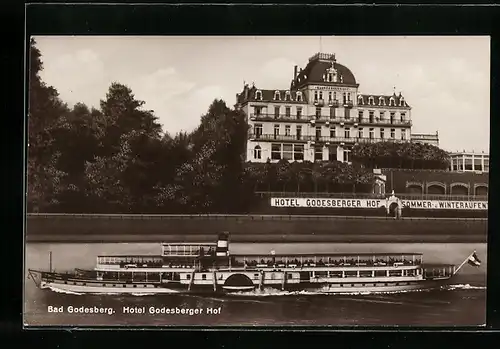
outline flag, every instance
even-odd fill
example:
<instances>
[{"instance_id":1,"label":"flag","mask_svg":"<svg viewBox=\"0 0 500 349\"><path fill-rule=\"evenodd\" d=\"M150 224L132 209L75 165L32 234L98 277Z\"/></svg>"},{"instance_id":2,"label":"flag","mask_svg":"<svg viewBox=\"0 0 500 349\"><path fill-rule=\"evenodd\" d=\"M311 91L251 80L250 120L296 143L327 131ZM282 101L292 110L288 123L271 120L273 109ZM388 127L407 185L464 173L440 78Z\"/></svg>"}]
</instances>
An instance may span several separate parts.
<instances>
[{"instance_id":1,"label":"flag","mask_svg":"<svg viewBox=\"0 0 500 349\"><path fill-rule=\"evenodd\" d=\"M479 259L476 254L476 252L474 252L469 256L468 261L468 263L473 266L479 267L481 265L481 261Z\"/></svg>"}]
</instances>

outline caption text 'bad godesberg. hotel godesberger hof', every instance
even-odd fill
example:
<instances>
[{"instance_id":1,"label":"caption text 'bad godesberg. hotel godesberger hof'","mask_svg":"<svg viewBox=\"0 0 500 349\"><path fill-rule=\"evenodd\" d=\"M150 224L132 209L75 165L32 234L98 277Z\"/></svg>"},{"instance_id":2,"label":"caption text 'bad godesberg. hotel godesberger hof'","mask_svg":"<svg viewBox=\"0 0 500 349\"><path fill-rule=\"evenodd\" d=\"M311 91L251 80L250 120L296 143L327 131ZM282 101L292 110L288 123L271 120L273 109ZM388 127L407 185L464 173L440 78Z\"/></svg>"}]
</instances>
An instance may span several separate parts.
<instances>
[{"instance_id":1,"label":"caption text 'bad godesberg. hotel godesberger hof'","mask_svg":"<svg viewBox=\"0 0 500 349\"><path fill-rule=\"evenodd\" d=\"M246 160L253 162L265 162L269 159L274 162L283 159L294 161L336 160L350 163L351 147L356 143L370 143L383 141L402 142L425 142L435 145L439 144L437 133L426 135L411 135L411 108L401 93L389 95L371 94L360 94L358 90L359 85L351 71L343 65L337 62L334 54L318 53L309 59L307 66L299 70L296 65L289 90L271 90L245 85L243 91L237 95L236 107L244 111L248 117L249 131L247 143Z\"/></svg>"}]
</instances>

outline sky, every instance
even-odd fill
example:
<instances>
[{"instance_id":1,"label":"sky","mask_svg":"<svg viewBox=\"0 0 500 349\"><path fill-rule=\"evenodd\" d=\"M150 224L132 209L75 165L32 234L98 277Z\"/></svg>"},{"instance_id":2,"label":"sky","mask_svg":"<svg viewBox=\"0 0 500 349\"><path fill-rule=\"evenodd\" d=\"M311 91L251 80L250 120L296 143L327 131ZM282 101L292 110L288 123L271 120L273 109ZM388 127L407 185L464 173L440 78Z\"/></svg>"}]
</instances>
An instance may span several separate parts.
<instances>
[{"instance_id":1,"label":"sky","mask_svg":"<svg viewBox=\"0 0 500 349\"><path fill-rule=\"evenodd\" d=\"M164 130L171 134L194 129L214 98L222 98L231 108L245 81L262 89L289 89L295 64L304 69L309 57L318 52L335 53L337 61L350 69L360 85L358 90L364 94L392 94L394 90L402 93L412 109L413 133L434 133L439 130L440 147L449 151L489 151L490 115L490 38L486 36L478 37L445 36L413 37L393 36L389 37L289 36L284 37L256 36L205 37L153 36L149 37L99 36L35 36L44 67L41 77L46 83L55 87L63 100L70 105L79 102L98 108L112 82L118 82L129 86L137 98L146 102L145 108L154 110Z\"/></svg>"}]
</instances>

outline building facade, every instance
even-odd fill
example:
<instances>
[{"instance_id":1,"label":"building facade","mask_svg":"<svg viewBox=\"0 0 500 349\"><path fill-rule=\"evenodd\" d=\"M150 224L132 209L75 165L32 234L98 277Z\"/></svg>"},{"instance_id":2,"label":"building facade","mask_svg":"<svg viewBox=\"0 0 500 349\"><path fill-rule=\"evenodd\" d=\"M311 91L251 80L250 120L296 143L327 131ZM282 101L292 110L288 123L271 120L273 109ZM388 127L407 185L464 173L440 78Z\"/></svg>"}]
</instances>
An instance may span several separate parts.
<instances>
[{"instance_id":1,"label":"building facade","mask_svg":"<svg viewBox=\"0 0 500 349\"><path fill-rule=\"evenodd\" d=\"M439 135L437 130L435 134L411 134L411 141L417 143L421 143L433 145L437 147L439 147Z\"/></svg>"},{"instance_id":2,"label":"building facade","mask_svg":"<svg viewBox=\"0 0 500 349\"><path fill-rule=\"evenodd\" d=\"M450 170L460 172L489 172L489 154L481 153L467 152L462 152L450 153Z\"/></svg>"},{"instance_id":3,"label":"building facade","mask_svg":"<svg viewBox=\"0 0 500 349\"><path fill-rule=\"evenodd\" d=\"M384 95L359 93L359 85L351 71L343 65L337 62L334 54L318 53L312 56L304 69L294 68L293 78L289 90L271 90L245 85L243 91L236 96L237 100L236 107L245 112L249 127L246 160L253 162L265 162L269 159L274 162L284 159L291 161L301 161L336 160L344 162L351 162L351 148L357 143L371 143L383 141L398 142L411 142L411 107L401 94Z\"/></svg>"}]
</instances>

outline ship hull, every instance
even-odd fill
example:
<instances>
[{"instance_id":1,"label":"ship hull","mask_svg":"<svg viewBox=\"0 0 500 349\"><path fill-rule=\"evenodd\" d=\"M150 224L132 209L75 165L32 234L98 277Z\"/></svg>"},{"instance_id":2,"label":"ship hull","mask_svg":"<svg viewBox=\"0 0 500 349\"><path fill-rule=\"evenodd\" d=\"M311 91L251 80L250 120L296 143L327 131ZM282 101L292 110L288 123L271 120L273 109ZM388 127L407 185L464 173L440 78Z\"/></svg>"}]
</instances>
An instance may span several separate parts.
<instances>
[{"instance_id":1,"label":"ship hull","mask_svg":"<svg viewBox=\"0 0 500 349\"><path fill-rule=\"evenodd\" d=\"M297 292L308 292L330 294L361 294L392 293L418 291L429 289L436 289L449 283L449 279L441 280L424 280L413 282L402 283L392 282L387 283L355 284L350 284L326 283L322 284L314 283L306 283L282 286L278 285L250 286L232 287L204 285L193 285L190 289L188 285L178 284L128 284L108 282L107 283L87 282L66 283L55 281L41 281L39 285L41 289L49 289L53 291L60 292L84 294L131 294L135 295L174 294L242 294L247 293L252 294L273 293L277 291L296 293Z\"/></svg>"}]
</instances>

